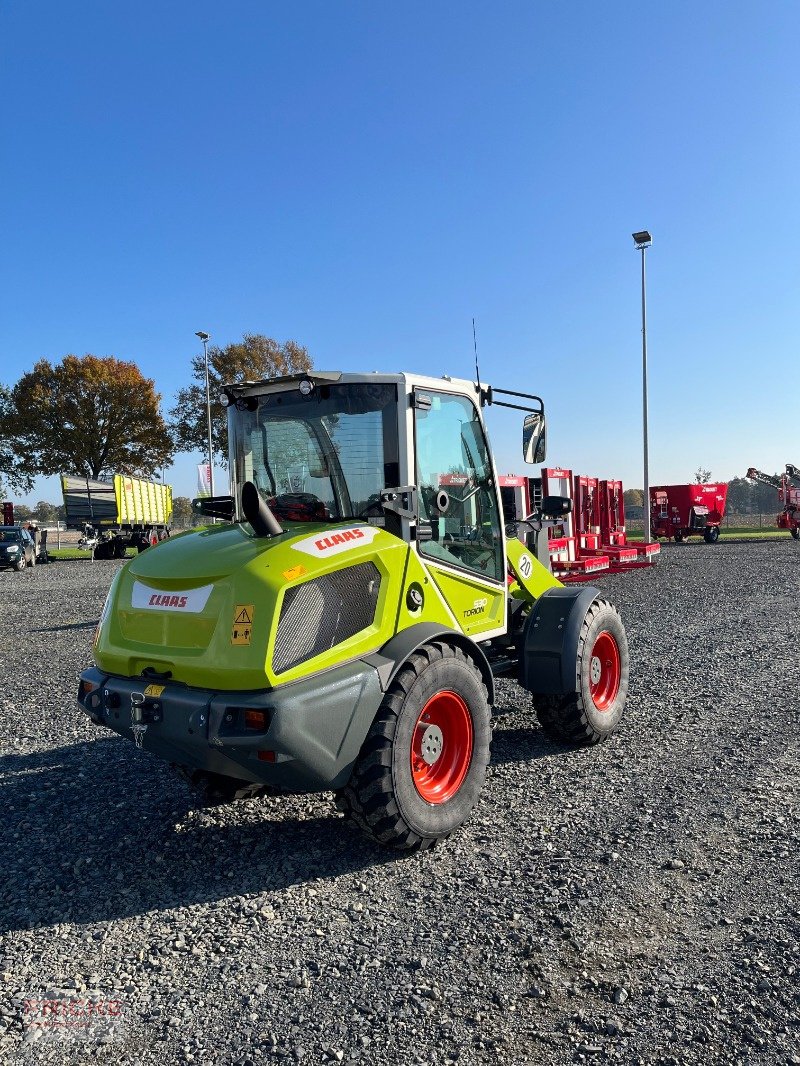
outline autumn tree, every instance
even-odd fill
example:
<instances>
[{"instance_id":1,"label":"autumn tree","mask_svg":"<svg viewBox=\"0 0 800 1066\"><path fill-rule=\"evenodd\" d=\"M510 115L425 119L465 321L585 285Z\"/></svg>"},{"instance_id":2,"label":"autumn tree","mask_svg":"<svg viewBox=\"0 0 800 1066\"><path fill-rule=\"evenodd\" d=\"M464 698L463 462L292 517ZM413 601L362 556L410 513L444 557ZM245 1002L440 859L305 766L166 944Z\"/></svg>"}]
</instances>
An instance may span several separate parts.
<instances>
[{"instance_id":1,"label":"autumn tree","mask_svg":"<svg viewBox=\"0 0 800 1066\"><path fill-rule=\"evenodd\" d=\"M8 432L7 424L13 410L12 393L9 388L0 385L0 499L6 499L13 492L23 494L29 492L33 485L33 477L22 468L25 458L16 448Z\"/></svg>"},{"instance_id":2,"label":"autumn tree","mask_svg":"<svg viewBox=\"0 0 800 1066\"><path fill-rule=\"evenodd\" d=\"M227 464L228 446L226 412L218 397L223 385L246 380L252 381L310 370L312 361L306 348L291 340L282 343L260 334L244 334L242 340L222 348L213 345L208 347L210 401L212 421L212 439L215 455L215 463ZM177 450L198 451L208 457L204 355L194 356L191 364L193 383L177 393L174 407L170 410L171 428Z\"/></svg>"},{"instance_id":3,"label":"autumn tree","mask_svg":"<svg viewBox=\"0 0 800 1066\"><path fill-rule=\"evenodd\" d=\"M152 476L170 462L175 450L166 424L160 412L160 398L152 379L144 378L135 363L88 354L82 357L69 354L55 365L42 358L13 388L0 425L0 436L14 447L25 475L71 473L96 478L112 472L145 477Z\"/></svg>"}]
</instances>

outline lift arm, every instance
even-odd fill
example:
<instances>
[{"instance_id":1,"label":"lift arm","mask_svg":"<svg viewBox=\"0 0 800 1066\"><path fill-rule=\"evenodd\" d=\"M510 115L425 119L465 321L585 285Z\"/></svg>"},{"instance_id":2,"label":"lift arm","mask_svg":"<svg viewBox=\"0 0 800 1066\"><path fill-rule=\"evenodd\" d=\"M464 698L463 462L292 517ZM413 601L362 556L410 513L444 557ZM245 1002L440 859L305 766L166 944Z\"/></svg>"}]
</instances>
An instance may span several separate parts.
<instances>
[{"instance_id":1,"label":"lift arm","mask_svg":"<svg viewBox=\"0 0 800 1066\"><path fill-rule=\"evenodd\" d=\"M782 480L781 476L775 475L770 475L751 466L745 475L747 479L769 485L775 488L780 489L782 485Z\"/></svg>"}]
</instances>

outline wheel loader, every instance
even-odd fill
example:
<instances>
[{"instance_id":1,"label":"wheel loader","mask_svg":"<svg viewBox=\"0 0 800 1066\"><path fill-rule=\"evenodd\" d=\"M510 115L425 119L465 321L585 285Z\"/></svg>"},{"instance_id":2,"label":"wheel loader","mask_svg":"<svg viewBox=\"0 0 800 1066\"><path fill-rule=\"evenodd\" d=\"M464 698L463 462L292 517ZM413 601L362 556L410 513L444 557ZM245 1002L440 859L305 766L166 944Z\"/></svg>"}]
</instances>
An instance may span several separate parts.
<instances>
[{"instance_id":1,"label":"wheel loader","mask_svg":"<svg viewBox=\"0 0 800 1066\"><path fill-rule=\"evenodd\" d=\"M312 372L226 386L231 494L194 501L205 526L171 538L127 563L115 576L95 632L94 666L81 674L77 701L90 718L171 764L215 802L266 792L333 791L343 813L377 842L402 850L425 849L458 829L469 817L484 784L489 758L496 677L513 677L530 693L533 710L545 732L576 745L605 741L620 721L628 693L629 659L625 631L617 610L590 585L565 587L549 573L545 526L570 508L564 497L544 498L537 513L504 527L499 484L482 412L493 405L523 412L523 460L540 464L545 458L546 418L541 398L464 380L400 374Z\"/></svg>"}]
</instances>

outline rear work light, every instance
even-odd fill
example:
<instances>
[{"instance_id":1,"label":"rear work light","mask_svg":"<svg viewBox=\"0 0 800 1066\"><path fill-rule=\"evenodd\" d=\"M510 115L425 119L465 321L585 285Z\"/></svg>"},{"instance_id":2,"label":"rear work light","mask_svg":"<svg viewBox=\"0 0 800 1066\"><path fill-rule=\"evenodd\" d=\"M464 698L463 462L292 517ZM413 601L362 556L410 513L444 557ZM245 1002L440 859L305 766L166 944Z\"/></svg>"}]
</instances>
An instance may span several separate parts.
<instances>
[{"instance_id":1,"label":"rear work light","mask_svg":"<svg viewBox=\"0 0 800 1066\"><path fill-rule=\"evenodd\" d=\"M272 763L276 762L276 753L271 750L258 750L258 760Z\"/></svg>"}]
</instances>

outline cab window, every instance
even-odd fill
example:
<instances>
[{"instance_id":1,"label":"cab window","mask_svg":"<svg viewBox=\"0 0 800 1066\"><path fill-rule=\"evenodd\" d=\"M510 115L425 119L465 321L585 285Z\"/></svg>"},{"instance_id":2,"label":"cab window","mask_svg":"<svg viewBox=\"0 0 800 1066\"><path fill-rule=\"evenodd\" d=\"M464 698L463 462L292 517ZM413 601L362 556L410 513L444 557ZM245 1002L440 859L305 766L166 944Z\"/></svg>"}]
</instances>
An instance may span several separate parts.
<instances>
[{"instance_id":1,"label":"cab window","mask_svg":"<svg viewBox=\"0 0 800 1066\"><path fill-rule=\"evenodd\" d=\"M418 541L420 553L434 559L500 581L504 579L501 530L494 481L487 443L476 408L466 397L416 389L415 432L419 518Z\"/></svg>"}]
</instances>

